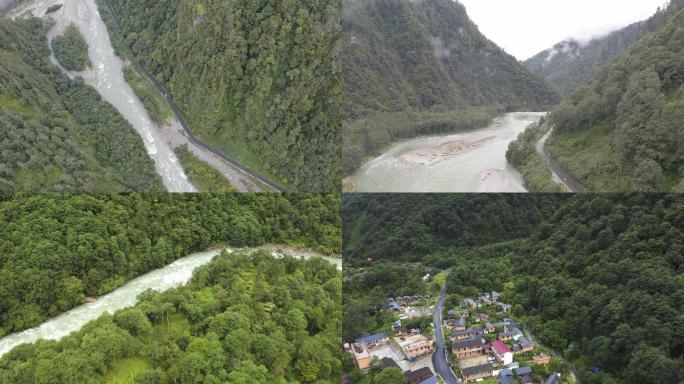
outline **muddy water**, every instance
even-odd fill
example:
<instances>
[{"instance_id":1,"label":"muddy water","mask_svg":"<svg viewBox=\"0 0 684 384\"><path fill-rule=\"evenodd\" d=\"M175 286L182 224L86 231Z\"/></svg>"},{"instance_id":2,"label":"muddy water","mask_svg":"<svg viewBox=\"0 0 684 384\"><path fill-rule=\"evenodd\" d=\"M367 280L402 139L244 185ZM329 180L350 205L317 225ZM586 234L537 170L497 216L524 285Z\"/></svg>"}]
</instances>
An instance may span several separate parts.
<instances>
[{"instance_id":1,"label":"muddy water","mask_svg":"<svg viewBox=\"0 0 684 384\"><path fill-rule=\"evenodd\" d=\"M457 134L416 138L396 144L380 156L368 162L351 177L355 192L525 192L521 175L506 161L505 154L509 144L530 124L538 121L545 113L529 112L508 113L497 119L489 127Z\"/></svg>"}]
</instances>

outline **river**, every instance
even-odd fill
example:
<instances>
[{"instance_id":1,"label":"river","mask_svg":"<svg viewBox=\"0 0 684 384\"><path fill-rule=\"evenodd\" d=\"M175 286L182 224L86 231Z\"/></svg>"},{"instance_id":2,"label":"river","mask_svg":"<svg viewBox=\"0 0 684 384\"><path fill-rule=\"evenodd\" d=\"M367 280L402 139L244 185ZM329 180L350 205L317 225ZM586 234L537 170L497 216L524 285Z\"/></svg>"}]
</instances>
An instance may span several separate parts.
<instances>
[{"instance_id":1,"label":"river","mask_svg":"<svg viewBox=\"0 0 684 384\"><path fill-rule=\"evenodd\" d=\"M79 329L88 322L97 318L106 312L113 313L118 310L133 306L137 301L137 296L148 289L162 291L185 284L191 279L193 271L198 267L209 263L222 250L213 250L209 251L193 253L164 267L140 276L108 294L104 295L92 303L87 303L46 321L39 326L6 336L0 340L0 356L8 352L17 345L34 342L40 339L52 339L57 340ZM297 252L292 256L303 258L320 257L332 263L341 271L342 259L317 254L313 252ZM274 256L281 254L274 251Z\"/></svg>"},{"instance_id":2,"label":"river","mask_svg":"<svg viewBox=\"0 0 684 384\"><path fill-rule=\"evenodd\" d=\"M197 192L196 188L189 181L177 157L163 137L159 125L153 122L144 106L125 79L123 73L124 61L115 54L107 28L99 13L95 0L35 0L19 6L9 12L9 17L22 17L28 15L44 18L52 17L55 21L55 25L48 33L48 40L63 34L64 29L71 23L76 24L88 45L88 54L93 68L82 72L74 73L61 69L72 78L80 76L90 85L96 89L103 99L112 104L140 135L147 153L154 161L156 171L160 176L164 185L169 192ZM54 4L64 4L62 8L50 15L46 14L47 7ZM55 58L51 57L53 63L58 64Z\"/></svg>"},{"instance_id":3,"label":"river","mask_svg":"<svg viewBox=\"0 0 684 384\"><path fill-rule=\"evenodd\" d=\"M350 177L356 192L526 192L521 175L506 159L505 155L509 145L526 127L540 119L546 113L536 112L517 112L507 114L497 119L488 127L456 134L415 138L392 145L385 153L367 163Z\"/></svg>"}]
</instances>

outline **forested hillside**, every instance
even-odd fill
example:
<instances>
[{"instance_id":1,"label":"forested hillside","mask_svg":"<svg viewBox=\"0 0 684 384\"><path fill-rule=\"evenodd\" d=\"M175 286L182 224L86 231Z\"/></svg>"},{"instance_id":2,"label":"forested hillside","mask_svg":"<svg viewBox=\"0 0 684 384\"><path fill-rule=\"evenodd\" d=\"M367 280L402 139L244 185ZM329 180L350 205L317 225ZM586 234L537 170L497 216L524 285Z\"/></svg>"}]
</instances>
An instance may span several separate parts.
<instances>
[{"instance_id":1,"label":"forested hillside","mask_svg":"<svg viewBox=\"0 0 684 384\"><path fill-rule=\"evenodd\" d=\"M95 90L87 86L80 80L72 81L60 73L58 68L50 63L48 46L45 38L46 28L39 20L13 21L0 17L0 134L0 189L32 191L162 191L163 186L155 171L153 162L146 153L141 139L131 126L112 106L101 99Z\"/></svg>"},{"instance_id":2,"label":"forested hillside","mask_svg":"<svg viewBox=\"0 0 684 384\"><path fill-rule=\"evenodd\" d=\"M446 249L479 245L513 239L527 237L538 225L549 217L566 197L562 195L542 195L536 201L524 196L511 194L483 195L455 194L428 194L416 196L412 194L345 194L343 204L345 261L362 263L366 258L400 260L420 260L425 253Z\"/></svg>"},{"instance_id":3,"label":"forested hillside","mask_svg":"<svg viewBox=\"0 0 684 384\"><path fill-rule=\"evenodd\" d=\"M645 23L638 22L604 36L593 39L587 42L582 42L572 39L565 40L523 62L528 69L557 87L562 96L567 96L586 83L604 66L610 63L637 39Z\"/></svg>"},{"instance_id":4,"label":"forested hillside","mask_svg":"<svg viewBox=\"0 0 684 384\"><path fill-rule=\"evenodd\" d=\"M682 86L684 79L684 1L675 1L666 11L662 11L651 20L641 37L611 64L600 71L587 86L581 88L552 112L550 119L555 132L547 146L559 163L577 180L592 191L684 191L682 152L684 111L684 93Z\"/></svg>"},{"instance_id":5,"label":"forested hillside","mask_svg":"<svg viewBox=\"0 0 684 384\"><path fill-rule=\"evenodd\" d=\"M463 6L453 0L427 0L418 2L407 0L343 0L343 49L342 53L343 85L343 155L346 173L352 171L368 156L373 154L387 144L400 138L432 133L463 130L485 125L494 114L504 111L519 110L542 110L558 101L558 97L546 82L538 78L480 33L476 25L469 19Z\"/></svg>"},{"instance_id":6,"label":"forested hillside","mask_svg":"<svg viewBox=\"0 0 684 384\"><path fill-rule=\"evenodd\" d=\"M341 252L340 199L334 195L218 194L184 195L180 194L82 195L56 194L9 197L0 203L0 335L34 326L48 318L82 303L87 296L93 297L109 292L133 277L163 266L191 252L219 244L238 246L258 245L271 242L300 247L312 247L324 253Z\"/></svg>"},{"instance_id":7,"label":"forested hillside","mask_svg":"<svg viewBox=\"0 0 684 384\"><path fill-rule=\"evenodd\" d=\"M684 335L681 331L684 315L684 199L680 194L622 194L557 196L554 212L530 228L527 235L493 243L488 232L472 232L476 246L426 249L414 247L414 263L402 262L401 253L395 258L387 257L346 273L345 288L345 335L350 335L367 326L388 324L381 308L387 297L426 291L431 288L422 280L425 273L449 268L447 287L451 301L492 290L501 292L505 302L513 304L513 314L527 326L542 344L552 347L575 365L582 383L601 384L677 384L684 380ZM387 224L386 233L404 233L403 223L414 221L415 211L384 205L397 219ZM554 195L535 194L522 196L529 206L546 204ZM484 215L482 225L498 226L502 217ZM445 206L451 197L442 195L434 198L431 205L438 207ZM449 221L439 219L444 225L436 225L427 233L434 238ZM488 199L498 205L501 197L487 195L478 199L482 205ZM359 255L373 258L377 252L372 249ZM520 210L511 214L522 219L526 213ZM421 196L414 196L409 204L419 204ZM354 299L347 301L347 290ZM423 237L429 244L432 237Z\"/></svg>"},{"instance_id":8,"label":"forested hillside","mask_svg":"<svg viewBox=\"0 0 684 384\"><path fill-rule=\"evenodd\" d=\"M166 87L193 130L199 137L277 182L301 191L339 191L340 171L339 133L340 127L340 72L337 61L340 30L340 0L309 1L305 0L283 1L266 0L217 2L205 0L182 1L178 0L108 0L120 18L126 40L148 69Z\"/></svg>"},{"instance_id":9,"label":"forested hillside","mask_svg":"<svg viewBox=\"0 0 684 384\"><path fill-rule=\"evenodd\" d=\"M305 261L290 258L274 259L267 250L251 256L239 253L218 255L209 265L199 268L187 286L158 293L150 290L142 294L136 306L118 311L113 315L106 314L59 342L46 341L18 346L0 359L0 383L24 384L167 383L305 383L338 384L341 376L341 274L332 264L320 259Z\"/></svg>"}]
</instances>

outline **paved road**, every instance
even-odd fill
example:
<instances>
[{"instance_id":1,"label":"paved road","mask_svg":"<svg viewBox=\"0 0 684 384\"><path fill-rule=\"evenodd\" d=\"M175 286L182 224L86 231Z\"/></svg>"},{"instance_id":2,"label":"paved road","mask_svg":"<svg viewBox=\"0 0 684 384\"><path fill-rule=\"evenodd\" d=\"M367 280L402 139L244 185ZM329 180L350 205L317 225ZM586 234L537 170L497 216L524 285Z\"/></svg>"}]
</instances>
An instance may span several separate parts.
<instances>
[{"instance_id":1,"label":"paved road","mask_svg":"<svg viewBox=\"0 0 684 384\"><path fill-rule=\"evenodd\" d=\"M545 146L545 143L552 133L553 129L551 129L537 142L536 151L549 166L550 170L564 183L571 192L576 193L585 193L586 189L563 170L560 166L551 156Z\"/></svg>"},{"instance_id":2,"label":"paved road","mask_svg":"<svg viewBox=\"0 0 684 384\"><path fill-rule=\"evenodd\" d=\"M434 330L436 342L436 350L432 357L432 362L434 368L444 380L446 384L462 384L454 374L446 360L446 352L444 344L444 336L442 330L442 317L443 309L446 297L446 287L444 287L441 292L437 303L435 307L434 318Z\"/></svg>"},{"instance_id":3,"label":"paved road","mask_svg":"<svg viewBox=\"0 0 684 384\"><path fill-rule=\"evenodd\" d=\"M147 71L137 54L136 54L129 45L129 49L132 54L133 59L141 70L156 87L163 96L169 106L173 111L188 137L191 142L218 157L241 171L257 180L272 189L278 192L285 193L285 189L263 177L254 171L216 149L198 139L191 130L180 112L176 107L168 92L162 84L153 76ZM108 0L103 0L113 17L117 29L121 32L121 28L118 14L116 14Z\"/></svg>"}]
</instances>

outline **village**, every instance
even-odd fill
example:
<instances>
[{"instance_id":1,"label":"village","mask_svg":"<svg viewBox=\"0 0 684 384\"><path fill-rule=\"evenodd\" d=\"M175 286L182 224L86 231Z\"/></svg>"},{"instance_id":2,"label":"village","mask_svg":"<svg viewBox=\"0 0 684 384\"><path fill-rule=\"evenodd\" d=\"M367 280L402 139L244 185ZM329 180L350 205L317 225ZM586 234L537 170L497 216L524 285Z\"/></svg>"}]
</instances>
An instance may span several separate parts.
<instances>
[{"instance_id":1,"label":"village","mask_svg":"<svg viewBox=\"0 0 684 384\"><path fill-rule=\"evenodd\" d=\"M575 383L574 377L562 377L559 372L550 372L546 367L553 360L548 350L536 344L531 334L518 324L511 314L512 306L501 301L499 292L487 292L478 297L467 297L462 299L457 307L435 314L446 310L440 306L437 298L418 295L387 299L386 310L392 312L396 320L388 332L361 335L354 342L345 345L346 350L352 354L359 369L367 372L372 366L384 368L401 368L408 384L456 383L461 384L473 383L492 384L554 384ZM415 328L407 329L401 325L421 316L425 317L435 315L435 323L424 329ZM439 345L444 345L448 365L435 367L436 359L445 358L438 355ZM443 335L445 341L441 344L435 339ZM435 332L435 326L440 326L442 332Z\"/></svg>"}]
</instances>

